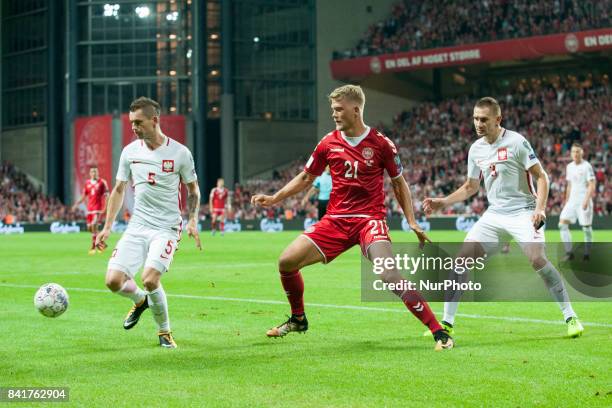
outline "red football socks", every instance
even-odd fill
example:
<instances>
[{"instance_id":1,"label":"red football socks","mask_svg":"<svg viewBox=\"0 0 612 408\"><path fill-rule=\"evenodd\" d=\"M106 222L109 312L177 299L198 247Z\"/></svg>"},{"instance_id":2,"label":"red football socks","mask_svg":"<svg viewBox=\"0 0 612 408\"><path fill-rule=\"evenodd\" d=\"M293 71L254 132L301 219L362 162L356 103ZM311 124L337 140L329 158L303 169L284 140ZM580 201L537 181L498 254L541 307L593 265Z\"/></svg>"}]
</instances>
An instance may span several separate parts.
<instances>
[{"instance_id":1,"label":"red football socks","mask_svg":"<svg viewBox=\"0 0 612 408\"><path fill-rule=\"evenodd\" d=\"M280 274L282 285L286 293L288 299L291 306L292 315L300 315L304 314L304 303L303 299L304 287L304 282L301 274L299 270L289 272L285 272L281 271Z\"/></svg>"},{"instance_id":2,"label":"red football socks","mask_svg":"<svg viewBox=\"0 0 612 408\"><path fill-rule=\"evenodd\" d=\"M402 293L397 293L394 291L401 299L411 313L430 329L431 333L442 329L434 314L426 301L419 292L407 290Z\"/></svg>"}]
</instances>

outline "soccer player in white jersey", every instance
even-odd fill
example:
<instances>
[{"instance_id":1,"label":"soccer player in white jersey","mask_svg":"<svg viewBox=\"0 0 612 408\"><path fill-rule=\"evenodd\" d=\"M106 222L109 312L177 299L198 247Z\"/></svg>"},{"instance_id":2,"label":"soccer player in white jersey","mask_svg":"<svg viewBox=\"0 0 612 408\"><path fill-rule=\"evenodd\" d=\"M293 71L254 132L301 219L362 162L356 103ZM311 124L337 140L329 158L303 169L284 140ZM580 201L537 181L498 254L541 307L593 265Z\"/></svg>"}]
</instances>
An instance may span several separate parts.
<instances>
[{"instance_id":1,"label":"soccer player in white jersey","mask_svg":"<svg viewBox=\"0 0 612 408\"><path fill-rule=\"evenodd\" d=\"M574 255L572 251L572 240L569 225L578 221L583 230L585 243L583 259L588 261L590 257L590 249L593 238L592 224L593 214L593 202L592 197L596 186L595 175L592 167L590 163L583 159L583 150L580 144L574 143L571 148L571 153L572 161L567 165L566 172L567 187L565 197L565 203L560 216L559 226L561 239L564 244L566 255L562 260L569 261L573 259Z\"/></svg>"},{"instance_id":2,"label":"soccer player in white jersey","mask_svg":"<svg viewBox=\"0 0 612 408\"><path fill-rule=\"evenodd\" d=\"M141 97L131 103L129 119L137 139L123 149L116 178L116 183L109 198L104 229L98 234L96 244L105 248L114 221L122 205L126 186L131 176L135 192L134 211L127 229L112 252L106 276L106 286L113 292L132 300L134 304L123 323L126 330L135 326L144 310L150 308L157 324L160 347L175 348L176 344L171 333L166 295L160 283L161 276L168 271L180 239L182 224L180 208L180 182L184 183L188 189L187 202L189 217L187 232L195 241L197 248L201 249L197 226L200 194L192 156L188 148L163 134L160 127L160 105L149 98ZM141 289L134 280L135 275L143 265L142 282L145 290Z\"/></svg>"},{"instance_id":3,"label":"soccer player in white jersey","mask_svg":"<svg viewBox=\"0 0 612 408\"><path fill-rule=\"evenodd\" d=\"M549 188L548 177L527 140L518 133L501 127L501 108L496 100L488 96L479 100L474 107L473 115L474 125L479 139L469 147L467 181L453 193L443 198L426 198L423 203L424 210L429 213L467 199L478 192L481 177L483 178L489 204L488 208L467 234L465 241L458 257L479 257L493 253L503 236L510 235L520 246L560 307L567 325L569 337L579 337L584 330L572 308L566 288L558 271L546 257L545 250L543 225L546 218L545 211ZM451 332L461 292L456 292L444 306L443 326ZM536 178L537 186L537 197L531 179Z\"/></svg>"}]
</instances>

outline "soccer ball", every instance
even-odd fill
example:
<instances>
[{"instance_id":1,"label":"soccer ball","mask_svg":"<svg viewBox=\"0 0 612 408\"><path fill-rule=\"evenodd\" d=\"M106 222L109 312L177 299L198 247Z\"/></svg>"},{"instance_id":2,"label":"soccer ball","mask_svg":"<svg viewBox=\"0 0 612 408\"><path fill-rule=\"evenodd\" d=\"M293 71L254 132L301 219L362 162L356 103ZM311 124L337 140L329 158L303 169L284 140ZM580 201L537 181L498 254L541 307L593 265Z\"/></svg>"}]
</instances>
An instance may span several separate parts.
<instances>
[{"instance_id":1,"label":"soccer ball","mask_svg":"<svg viewBox=\"0 0 612 408\"><path fill-rule=\"evenodd\" d=\"M58 316L65 312L69 304L69 298L65 289L60 285L53 283L48 283L39 288L34 297L34 304L37 310L46 317L51 317L53 318Z\"/></svg>"}]
</instances>

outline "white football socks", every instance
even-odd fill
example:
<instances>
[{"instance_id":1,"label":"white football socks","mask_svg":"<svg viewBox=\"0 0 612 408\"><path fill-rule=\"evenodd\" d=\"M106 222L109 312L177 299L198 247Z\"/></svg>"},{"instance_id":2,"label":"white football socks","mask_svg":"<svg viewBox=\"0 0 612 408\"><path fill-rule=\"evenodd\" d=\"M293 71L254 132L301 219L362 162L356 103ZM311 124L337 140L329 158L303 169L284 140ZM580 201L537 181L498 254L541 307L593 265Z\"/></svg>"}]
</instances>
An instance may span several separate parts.
<instances>
[{"instance_id":1,"label":"white football socks","mask_svg":"<svg viewBox=\"0 0 612 408\"><path fill-rule=\"evenodd\" d=\"M443 318L442 320L452 325L454 325L454 320L459 304L459 302L444 302L444 309Z\"/></svg>"},{"instance_id":2,"label":"white football socks","mask_svg":"<svg viewBox=\"0 0 612 408\"><path fill-rule=\"evenodd\" d=\"M587 226L589 227L582 227L582 228L584 235L584 240L585 244L584 253L585 255L589 255L593 240L593 233L592 226Z\"/></svg>"},{"instance_id":3,"label":"white football socks","mask_svg":"<svg viewBox=\"0 0 612 408\"><path fill-rule=\"evenodd\" d=\"M115 292L121 296L126 297L132 300L136 304L141 303L144 299L146 295L145 291L139 288L136 283L133 279L128 279L124 284L119 291Z\"/></svg>"},{"instance_id":4,"label":"white football socks","mask_svg":"<svg viewBox=\"0 0 612 408\"><path fill-rule=\"evenodd\" d=\"M569 297L561 276L557 269L548 261L546 265L541 269L537 271L538 275L541 277L552 296L558 304L563 314L565 320L576 315L570 302Z\"/></svg>"},{"instance_id":5,"label":"white football socks","mask_svg":"<svg viewBox=\"0 0 612 408\"><path fill-rule=\"evenodd\" d=\"M572 240L571 233L569 229L569 225L560 223L559 226L561 241L563 242L564 248L566 253L570 253L572 249Z\"/></svg>"},{"instance_id":6,"label":"white football socks","mask_svg":"<svg viewBox=\"0 0 612 408\"><path fill-rule=\"evenodd\" d=\"M170 332L170 326L167 302L165 292L161 284L158 288L148 293L149 299L149 306L160 331L166 332Z\"/></svg>"},{"instance_id":7,"label":"white football socks","mask_svg":"<svg viewBox=\"0 0 612 408\"><path fill-rule=\"evenodd\" d=\"M454 320L459 304L459 300L461 299L463 292L462 290L450 290L445 293L444 311L442 320L449 324L454 325ZM468 271L463 270L459 273L456 269L453 275L451 275L451 279L452 279L459 283L465 283L469 279L469 275Z\"/></svg>"}]
</instances>

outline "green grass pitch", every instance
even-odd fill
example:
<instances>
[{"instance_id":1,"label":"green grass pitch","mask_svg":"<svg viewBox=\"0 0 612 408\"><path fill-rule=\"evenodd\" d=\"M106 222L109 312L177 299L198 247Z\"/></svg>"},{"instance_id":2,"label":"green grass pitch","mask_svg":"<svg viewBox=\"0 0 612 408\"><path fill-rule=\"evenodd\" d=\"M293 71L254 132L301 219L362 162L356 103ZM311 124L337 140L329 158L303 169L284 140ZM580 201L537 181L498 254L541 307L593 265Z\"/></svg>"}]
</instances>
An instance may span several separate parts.
<instances>
[{"instance_id":1,"label":"green grass pitch","mask_svg":"<svg viewBox=\"0 0 612 408\"><path fill-rule=\"evenodd\" d=\"M89 234L59 235L32 233L19 236L0 236L0 324L3 336L0 346L0 387L70 386L70 404L76 406L178 406L263 406L313 407L436 406L581 407L612 406L612 303L584 302L573 304L585 325L585 335L578 339L564 339L565 327L555 303L463 303L456 321L456 348L448 352L434 353L432 340L421 336L424 328L400 303L360 303L359 249L354 248L329 265L314 265L304 269L306 307L311 326L307 334L267 340L264 330L281 322L289 311L276 269L276 257L299 232L272 234L249 232L219 236L202 233L204 252L196 251L192 240L185 236L170 272L162 280L169 297L171 323L179 349L163 350L157 346L156 328L148 310L137 327L127 332L121 326L130 302L105 290L104 275L110 252L88 257ZM56 320L43 317L33 308L33 296L38 285L53 281L69 289L70 309ZM461 241L462 232L430 232L430 237L438 241ZM410 233L392 232L393 241L414 241ZM598 241L612 241L612 231L595 231ZM558 241L558 231L549 231L547 241ZM433 308L439 316L443 305L434 302ZM574 240L583 239L577 230ZM119 236L112 236L111 247Z\"/></svg>"}]
</instances>

